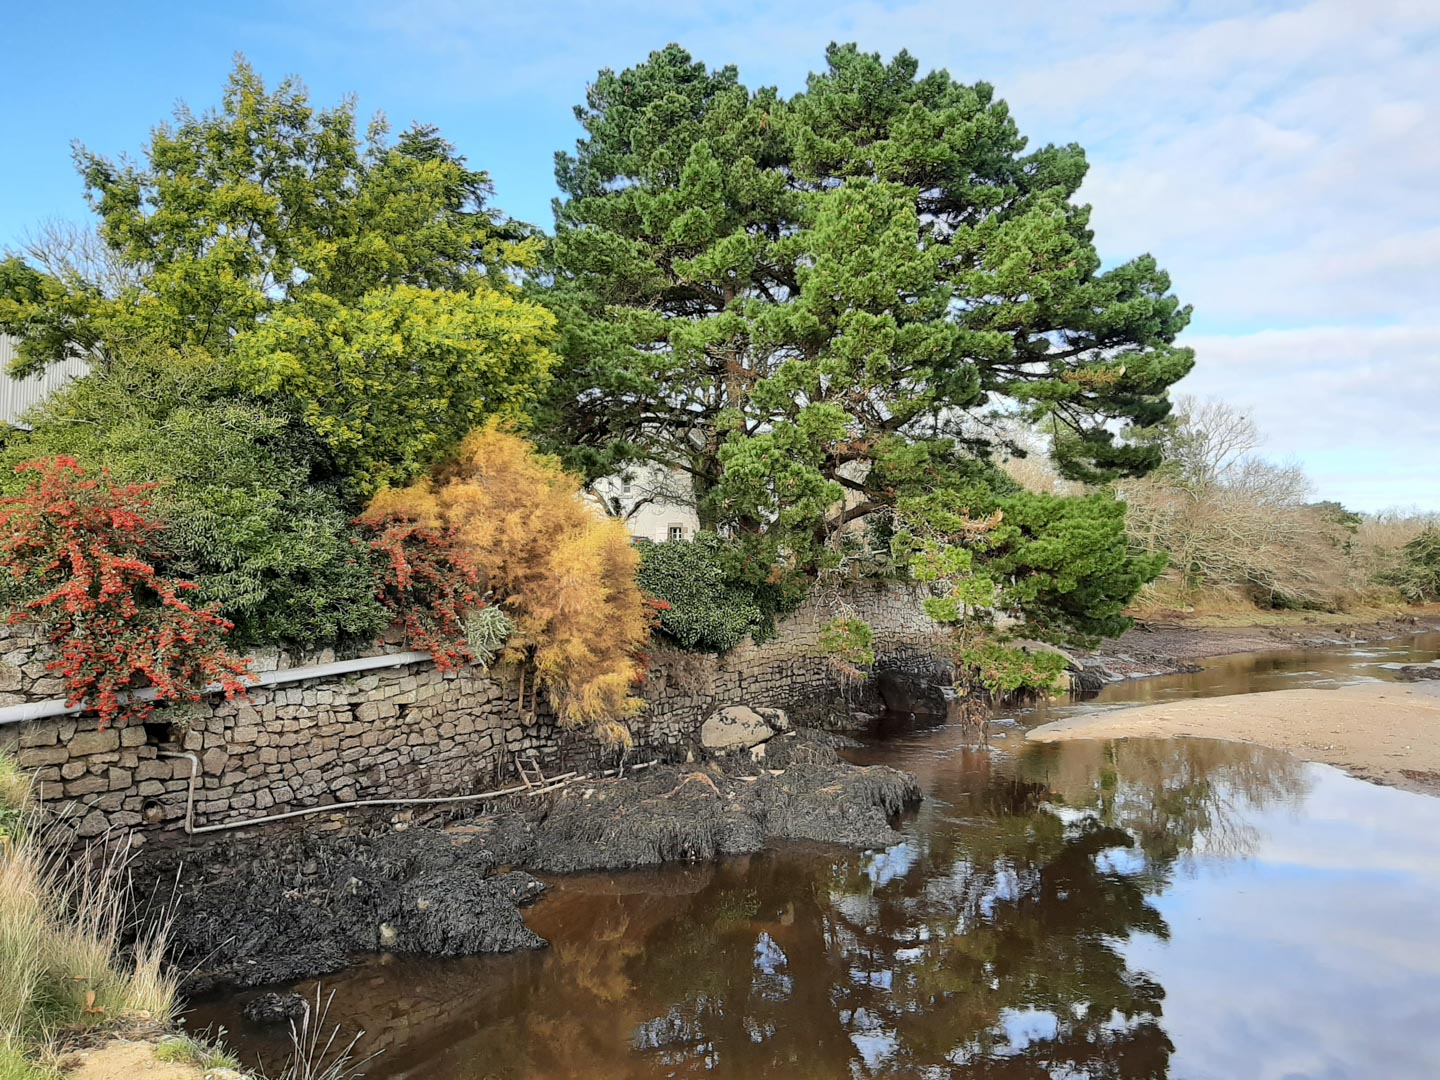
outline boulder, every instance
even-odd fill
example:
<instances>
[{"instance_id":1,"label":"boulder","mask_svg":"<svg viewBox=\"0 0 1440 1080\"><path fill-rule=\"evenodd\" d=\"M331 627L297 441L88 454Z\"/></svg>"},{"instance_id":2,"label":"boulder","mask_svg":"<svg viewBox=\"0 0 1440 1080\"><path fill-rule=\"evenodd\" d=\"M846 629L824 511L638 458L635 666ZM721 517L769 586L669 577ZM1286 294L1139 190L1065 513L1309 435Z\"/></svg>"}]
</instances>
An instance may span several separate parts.
<instances>
[{"instance_id":1,"label":"boulder","mask_svg":"<svg viewBox=\"0 0 1440 1080\"><path fill-rule=\"evenodd\" d=\"M755 707L752 711L757 714L772 728L777 732L783 732L791 730L792 725L785 710L774 708Z\"/></svg>"},{"instance_id":2,"label":"boulder","mask_svg":"<svg viewBox=\"0 0 1440 1080\"><path fill-rule=\"evenodd\" d=\"M877 691L887 711L896 714L912 714L918 717L946 718L950 712L944 686L928 678L899 671L888 670L880 672L876 681Z\"/></svg>"},{"instance_id":3,"label":"boulder","mask_svg":"<svg viewBox=\"0 0 1440 1080\"><path fill-rule=\"evenodd\" d=\"M253 1022L278 1024L300 1019L308 1011L308 1003L304 997L294 993L285 993L267 992L249 1001L242 1010L245 1017Z\"/></svg>"},{"instance_id":4,"label":"boulder","mask_svg":"<svg viewBox=\"0 0 1440 1080\"><path fill-rule=\"evenodd\" d=\"M720 753L753 747L774 737L776 731L767 724L760 714L746 706L729 706L711 715L700 728L700 741L705 750L714 753Z\"/></svg>"},{"instance_id":5,"label":"boulder","mask_svg":"<svg viewBox=\"0 0 1440 1080\"><path fill-rule=\"evenodd\" d=\"M1396 675L1400 680L1405 681L1440 680L1440 661L1430 663L1406 665L1399 668Z\"/></svg>"}]
</instances>

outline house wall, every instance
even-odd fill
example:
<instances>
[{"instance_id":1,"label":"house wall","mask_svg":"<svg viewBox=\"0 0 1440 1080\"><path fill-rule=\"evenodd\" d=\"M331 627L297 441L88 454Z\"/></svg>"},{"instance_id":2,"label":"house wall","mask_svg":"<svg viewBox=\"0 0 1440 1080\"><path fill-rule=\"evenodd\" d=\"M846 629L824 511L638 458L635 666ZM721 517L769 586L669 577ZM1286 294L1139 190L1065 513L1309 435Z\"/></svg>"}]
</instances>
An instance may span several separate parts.
<instances>
[{"instance_id":1,"label":"house wall","mask_svg":"<svg viewBox=\"0 0 1440 1080\"><path fill-rule=\"evenodd\" d=\"M7 374L10 364L16 359L18 340L0 333L0 419L5 425L17 426L26 412L72 380L89 372L89 364L83 358L75 357L48 367L40 373L23 379L14 378Z\"/></svg>"},{"instance_id":2,"label":"house wall","mask_svg":"<svg viewBox=\"0 0 1440 1080\"><path fill-rule=\"evenodd\" d=\"M689 489L688 479L681 474L652 466L637 465L629 468L623 476L603 477L591 486L595 497L608 513L624 518L631 536L664 543L671 538L671 528L679 527L682 539L693 539L699 528L699 521Z\"/></svg>"}]
</instances>

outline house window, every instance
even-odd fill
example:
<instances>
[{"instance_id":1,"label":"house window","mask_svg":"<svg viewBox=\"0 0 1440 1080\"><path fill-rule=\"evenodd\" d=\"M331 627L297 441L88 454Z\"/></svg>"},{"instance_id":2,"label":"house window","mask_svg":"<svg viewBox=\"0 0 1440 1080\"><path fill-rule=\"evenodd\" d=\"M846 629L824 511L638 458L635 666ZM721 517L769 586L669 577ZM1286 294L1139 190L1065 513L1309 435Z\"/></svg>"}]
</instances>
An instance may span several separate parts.
<instances>
[{"instance_id":1,"label":"house window","mask_svg":"<svg viewBox=\"0 0 1440 1080\"><path fill-rule=\"evenodd\" d=\"M630 476L623 476L621 482L621 491L623 495L629 495L632 491L632 482Z\"/></svg>"},{"instance_id":2,"label":"house window","mask_svg":"<svg viewBox=\"0 0 1440 1080\"><path fill-rule=\"evenodd\" d=\"M683 524L669 524L667 531L667 542L683 541L685 532Z\"/></svg>"}]
</instances>

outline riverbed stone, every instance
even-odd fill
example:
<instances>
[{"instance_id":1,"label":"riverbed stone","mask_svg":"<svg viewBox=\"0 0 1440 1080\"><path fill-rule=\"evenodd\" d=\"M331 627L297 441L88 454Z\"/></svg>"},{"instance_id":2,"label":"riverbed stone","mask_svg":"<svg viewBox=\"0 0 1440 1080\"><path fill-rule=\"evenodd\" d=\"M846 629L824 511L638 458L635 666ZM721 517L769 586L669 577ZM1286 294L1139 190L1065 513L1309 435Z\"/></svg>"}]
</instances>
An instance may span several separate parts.
<instances>
[{"instance_id":1,"label":"riverbed stone","mask_svg":"<svg viewBox=\"0 0 1440 1080\"><path fill-rule=\"evenodd\" d=\"M753 747L774 737L775 732L757 712L747 706L728 706L711 715L702 726L700 732L700 743L709 752L720 753Z\"/></svg>"}]
</instances>

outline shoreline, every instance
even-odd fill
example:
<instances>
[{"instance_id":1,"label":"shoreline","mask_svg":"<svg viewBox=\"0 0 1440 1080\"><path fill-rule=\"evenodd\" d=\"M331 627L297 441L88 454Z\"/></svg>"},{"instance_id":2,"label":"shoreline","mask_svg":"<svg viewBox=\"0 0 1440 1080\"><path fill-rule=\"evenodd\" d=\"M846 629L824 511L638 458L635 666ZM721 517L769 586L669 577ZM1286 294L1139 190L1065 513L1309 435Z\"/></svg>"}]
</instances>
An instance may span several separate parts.
<instances>
[{"instance_id":1,"label":"shoreline","mask_svg":"<svg viewBox=\"0 0 1440 1080\"><path fill-rule=\"evenodd\" d=\"M1284 751L1305 760L1330 765L1369 782L1432 796L1440 795L1440 684L1374 682L1329 689L1300 689L1233 695L1136 706L1066 718L1027 731L1025 740L1039 743L1079 739L1102 740L1134 738L1203 738L1255 743Z\"/></svg>"},{"instance_id":2,"label":"shoreline","mask_svg":"<svg viewBox=\"0 0 1440 1080\"><path fill-rule=\"evenodd\" d=\"M1300 621L1253 622L1235 626L1204 625L1181 616L1137 618L1135 627L1092 652L1079 655L1088 668L1095 665L1106 673L1105 683L1198 671L1197 661L1238 654L1329 648L1382 641L1429 632L1440 632L1440 610L1432 607L1388 614L1382 617L1349 621L1328 619L1321 616L1303 616Z\"/></svg>"}]
</instances>

